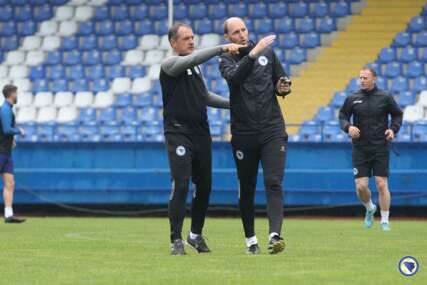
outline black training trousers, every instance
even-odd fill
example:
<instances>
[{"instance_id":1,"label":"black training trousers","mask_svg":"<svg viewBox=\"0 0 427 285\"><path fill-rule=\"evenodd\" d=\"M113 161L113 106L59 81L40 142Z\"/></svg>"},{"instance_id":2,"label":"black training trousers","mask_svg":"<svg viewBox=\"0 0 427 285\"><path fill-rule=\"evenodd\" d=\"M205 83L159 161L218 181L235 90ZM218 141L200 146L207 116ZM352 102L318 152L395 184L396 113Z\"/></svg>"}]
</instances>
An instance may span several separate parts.
<instances>
[{"instance_id":1,"label":"black training trousers","mask_svg":"<svg viewBox=\"0 0 427 285\"><path fill-rule=\"evenodd\" d=\"M167 148L172 184L170 199L168 209L171 233L171 241L182 238L181 234L186 210L186 199L189 187L190 177L195 187L195 191L193 197L191 213L192 217L191 232L198 234L202 234L202 229L204 225L205 217L208 206L212 180L211 161L211 145L212 141L210 135L195 135L170 133L165 135L165 139Z\"/></svg>"},{"instance_id":2,"label":"black training trousers","mask_svg":"<svg viewBox=\"0 0 427 285\"><path fill-rule=\"evenodd\" d=\"M283 216L283 195L282 184L284 173L284 168L286 159L287 143L286 137L277 135L256 134L258 135L233 135L231 143L238 174L239 186L239 204L245 235L248 238L255 235L254 224L254 203L259 163L260 161L263 169L267 203L267 212L269 223L269 233L275 232L280 235L281 231Z\"/></svg>"}]
</instances>

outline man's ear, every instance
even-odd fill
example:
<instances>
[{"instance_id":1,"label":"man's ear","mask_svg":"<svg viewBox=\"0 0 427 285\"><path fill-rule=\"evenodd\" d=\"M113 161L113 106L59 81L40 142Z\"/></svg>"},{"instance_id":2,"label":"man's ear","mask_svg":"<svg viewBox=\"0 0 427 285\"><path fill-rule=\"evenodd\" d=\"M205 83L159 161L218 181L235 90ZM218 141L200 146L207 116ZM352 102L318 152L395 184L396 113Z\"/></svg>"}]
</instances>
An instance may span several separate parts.
<instances>
[{"instance_id":1,"label":"man's ear","mask_svg":"<svg viewBox=\"0 0 427 285\"><path fill-rule=\"evenodd\" d=\"M224 38L228 41L230 41L230 39L228 35L229 34L224 34Z\"/></svg>"}]
</instances>

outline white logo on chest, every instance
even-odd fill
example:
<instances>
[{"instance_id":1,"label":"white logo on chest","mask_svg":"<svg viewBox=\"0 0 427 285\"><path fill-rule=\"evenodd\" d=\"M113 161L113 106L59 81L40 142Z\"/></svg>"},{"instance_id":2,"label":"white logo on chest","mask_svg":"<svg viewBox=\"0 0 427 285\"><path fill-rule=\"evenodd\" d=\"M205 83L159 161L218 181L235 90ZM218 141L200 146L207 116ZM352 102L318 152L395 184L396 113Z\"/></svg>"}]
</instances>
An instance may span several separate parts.
<instances>
[{"instance_id":1,"label":"white logo on chest","mask_svg":"<svg viewBox=\"0 0 427 285\"><path fill-rule=\"evenodd\" d=\"M258 63L262 66L264 66L268 64L268 59L264 56L260 56L258 59Z\"/></svg>"},{"instance_id":2,"label":"white logo on chest","mask_svg":"<svg viewBox=\"0 0 427 285\"><path fill-rule=\"evenodd\" d=\"M353 104L359 104L364 102L361 100L356 100L358 101L354 101Z\"/></svg>"}]
</instances>

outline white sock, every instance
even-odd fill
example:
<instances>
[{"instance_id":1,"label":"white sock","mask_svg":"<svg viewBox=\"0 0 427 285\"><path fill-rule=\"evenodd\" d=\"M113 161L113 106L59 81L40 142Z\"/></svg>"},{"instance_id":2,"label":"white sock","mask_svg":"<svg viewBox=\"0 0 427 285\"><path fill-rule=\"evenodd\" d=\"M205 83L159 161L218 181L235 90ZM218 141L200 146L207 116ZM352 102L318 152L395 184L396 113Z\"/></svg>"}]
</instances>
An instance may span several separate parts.
<instances>
[{"instance_id":1,"label":"white sock","mask_svg":"<svg viewBox=\"0 0 427 285\"><path fill-rule=\"evenodd\" d=\"M272 238L272 237L277 236L281 236L277 233L275 232L271 232L273 233L270 233L269 238L270 241Z\"/></svg>"},{"instance_id":2,"label":"white sock","mask_svg":"<svg viewBox=\"0 0 427 285\"><path fill-rule=\"evenodd\" d=\"M190 239L195 239L200 235L196 234L195 234L190 231L189 235L190 237Z\"/></svg>"},{"instance_id":3,"label":"white sock","mask_svg":"<svg viewBox=\"0 0 427 285\"><path fill-rule=\"evenodd\" d=\"M9 218L9 217L13 216L13 211L12 207L5 207L5 209L4 214L5 218Z\"/></svg>"},{"instance_id":4,"label":"white sock","mask_svg":"<svg viewBox=\"0 0 427 285\"><path fill-rule=\"evenodd\" d=\"M252 245L257 244L258 244L258 242L256 236L253 236L249 238L245 238L246 246L249 247Z\"/></svg>"},{"instance_id":5,"label":"white sock","mask_svg":"<svg viewBox=\"0 0 427 285\"><path fill-rule=\"evenodd\" d=\"M373 210L374 208L374 203L373 205L371 198L367 203L363 203L363 204L367 210Z\"/></svg>"},{"instance_id":6,"label":"white sock","mask_svg":"<svg viewBox=\"0 0 427 285\"><path fill-rule=\"evenodd\" d=\"M389 223L389 213L391 212L387 211L381 211L381 223Z\"/></svg>"}]
</instances>

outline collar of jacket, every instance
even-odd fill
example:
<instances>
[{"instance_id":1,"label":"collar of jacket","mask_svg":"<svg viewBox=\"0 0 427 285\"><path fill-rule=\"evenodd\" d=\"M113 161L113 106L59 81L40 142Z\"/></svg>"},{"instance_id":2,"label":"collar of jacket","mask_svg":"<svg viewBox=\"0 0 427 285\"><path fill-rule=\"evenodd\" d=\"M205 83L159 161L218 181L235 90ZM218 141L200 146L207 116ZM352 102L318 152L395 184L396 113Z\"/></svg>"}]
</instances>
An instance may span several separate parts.
<instances>
[{"instance_id":1,"label":"collar of jacket","mask_svg":"<svg viewBox=\"0 0 427 285\"><path fill-rule=\"evenodd\" d=\"M378 91L378 89L376 85L375 84L374 88L368 91L366 91L362 89L361 90L362 94L367 95L371 95Z\"/></svg>"}]
</instances>

